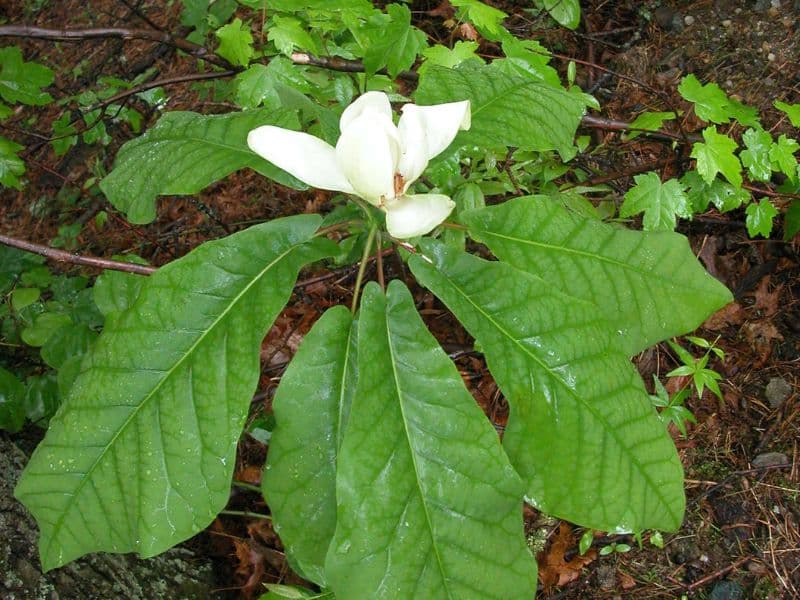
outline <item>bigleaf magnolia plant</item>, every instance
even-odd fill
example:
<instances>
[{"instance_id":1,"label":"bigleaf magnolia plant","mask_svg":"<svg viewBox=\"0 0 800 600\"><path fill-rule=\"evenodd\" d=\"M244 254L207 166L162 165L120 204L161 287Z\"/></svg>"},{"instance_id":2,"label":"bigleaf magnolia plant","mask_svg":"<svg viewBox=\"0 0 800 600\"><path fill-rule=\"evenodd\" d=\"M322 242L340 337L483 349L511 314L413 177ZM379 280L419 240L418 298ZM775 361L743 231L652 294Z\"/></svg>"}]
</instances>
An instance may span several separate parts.
<instances>
[{"instance_id":1,"label":"bigleaf magnolia plant","mask_svg":"<svg viewBox=\"0 0 800 600\"><path fill-rule=\"evenodd\" d=\"M536 566L523 533L522 503L590 528L614 532L678 529L685 504L680 460L629 357L660 340L689 331L730 300L730 293L700 266L684 237L672 232L637 232L570 211L556 194L518 197L490 206L461 207L422 173L454 164L477 147L513 146L537 152L558 151L565 160L575 154L572 140L587 101L582 95L489 66L450 69L430 67L396 125L387 95L369 91L341 112L336 146L300 130L296 111L256 110L211 117L171 112L143 136L124 145L102 188L111 201L137 223L153 219L156 195L194 192L244 166L288 184L313 186L347 195L355 206L345 219L306 214L273 220L205 244L119 293L115 307L15 491L41 525L41 563L49 570L95 550L155 555L206 528L228 501L236 448L259 377L260 342L289 298L301 268L341 251L329 236L359 236L363 245L352 307L333 306L313 325L283 376L272 403L277 424L270 442L262 489L291 565L301 576L341 598L530 598L536 587ZM471 397L456 368L420 319L407 279L362 285L369 256L394 243L415 278L448 308L474 338L511 409L502 440ZM452 243L442 230L463 231L477 244Z\"/></svg>"}]
</instances>

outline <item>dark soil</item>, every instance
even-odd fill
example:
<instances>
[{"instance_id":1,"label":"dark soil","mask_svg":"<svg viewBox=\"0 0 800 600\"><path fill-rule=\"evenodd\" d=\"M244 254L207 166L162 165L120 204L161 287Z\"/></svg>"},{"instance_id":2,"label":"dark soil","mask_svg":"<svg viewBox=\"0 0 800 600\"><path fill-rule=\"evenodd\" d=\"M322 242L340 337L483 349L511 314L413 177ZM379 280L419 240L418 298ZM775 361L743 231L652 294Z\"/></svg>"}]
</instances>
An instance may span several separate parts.
<instances>
[{"instance_id":1,"label":"dark soil","mask_svg":"<svg viewBox=\"0 0 800 600\"><path fill-rule=\"evenodd\" d=\"M798 240L781 242L779 226L770 240L747 238L743 210L722 215L712 211L680 226L707 269L734 292L735 302L709 319L696 334L716 342L727 356L708 365L723 374L721 402L709 392L686 403L698 419L686 438L673 431L686 472L688 508L681 531L664 536L664 549L623 536L595 535L594 551L616 542L632 545L630 552L578 557L577 544L582 532L526 509L526 528L539 556L544 598L747 598L770 599L800 597L800 447L800 377L800 290ZM582 1L585 18L577 33L566 31L530 11L531 2L490 1L512 15L506 24L515 34L539 39L556 53L581 60L577 82L601 100L603 116L630 122L643 110L683 110L674 132L690 135L703 127L675 90L682 77L692 72L703 82L714 81L746 103L759 108L766 129L798 136L772 102L800 103L800 2L701 0L694 2ZM326 193L293 192L250 172L241 172L206 190L197 199L161 198L158 219L148 226L132 226L85 182L109 167L120 144L136 135L129 127L108 121L109 147L78 145L56 158L47 139L61 108L52 105L40 111L26 110L0 125L0 133L25 145L28 183L21 192L5 189L0 195L0 232L47 245L63 223L81 223L77 253L105 257L134 251L158 266L177 258L202 242L281 215L327 210ZM19 43L27 59L43 62L58 71L52 94L57 100L97 87L97 77L111 75L128 79L153 68L158 78L194 73L197 61L168 47L149 42L113 39L74 43L3 39L2 44ZM279 541L267 521L225 515L189 544L215 560L219 597L254 597L264 582L299 583L288 567ZM98 0L28 1L0 5L0 22L48 27L156 27L182 35L179 3ZM264 343L262 381L253 405L253 417L267 413L282 370L315 319L332 303L349 302L355 269L344 269L333 274L309 273ZM599 148L575 159L621 193L630 185L630 175L648 166L672 177L683 167L667 143L641 138L625 143L618 131L588 128ZM432 297L417 289L425 320L457 363L480 405L501 430L508 408L480 358L470 352L471 339ZM168 109L216 113L236 108L204 93L195 83L170 85ZM414 17L422 28L443 43L471 34L468 29L444 23L439 2L413 2ZM247 435L241 443L235 479L257 485L267 448ZM664 343L635 357L645 382L676 367L674 352ZM258 494L235 486L228 509L269 512ZM29 210L41 196L57 202L66 189L78 195L78 201L42 216ZM388 256L385 268L402 278L402 263ZM111 217L101 230L93 218L101 209ZM485 42L480 50L490 56L498 50ZM59 265L66 272L79 272L78 267ZM158 116L146 110L148 126Z\"/></svg>"}]
</instances>

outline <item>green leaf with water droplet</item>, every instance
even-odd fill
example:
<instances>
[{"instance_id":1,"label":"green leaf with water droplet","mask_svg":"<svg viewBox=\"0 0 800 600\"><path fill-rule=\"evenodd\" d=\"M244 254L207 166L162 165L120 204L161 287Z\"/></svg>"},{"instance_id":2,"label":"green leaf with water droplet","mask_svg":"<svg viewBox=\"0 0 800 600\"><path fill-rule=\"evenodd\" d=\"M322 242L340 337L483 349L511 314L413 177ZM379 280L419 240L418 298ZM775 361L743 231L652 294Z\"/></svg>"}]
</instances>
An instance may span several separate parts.
<instances>
[{"instance_id":1,"label":"green leaf with water droplet","mask_svg":"<svg viewBox=\"0 0 800 600\"><path fill-rule=\"evenodd\" d=\"M471 145L491 147L507 146L540 151L557 150L564 160L572 158L576 152L573 143L573 137L586 108L586 97L572 94L563 89L527 77L506 73L500 67L475 65L471 61L453 69L432 66L422 75L414 100L420 104L434 104L468 99L471 103L472 119L470 130L459 133L453 145Z\"/></svg>"},{"instance_id":2,"label":"green leaf with water droplet","mask_svg":"<svg viewBox=\"0 0 800 600\"><path fill-rule=\"evenodd\" d=\"M635 184L625 195L623 204L620 210L620 217L628 217L643 212L643 229L650 231L666 230L671 232L677 226L676 217L687 218L691 217L688 199L680 182L674 178L662 183L657 173L651 172L634 176Z\"/></svg>"},{"instance_id":3,"label":"green leaf with water droplet","mask_svg":"<svg viewBox=\"0 0 800 600\"><path fill-rule=\"evenodd\" d=\"M613 330L617 331L625 352L632 355L663 339L691 331L701 324L707 316L730 301L732 297L725 287L705 271L695 257L685 237L672 232L638 232L604 224L597 220L576 215L544 196L528 196L463 214L461 218L473 238L486 244L498 258L518 268L540 277L550 286L576 297L592 302L603 310Z\"/></svg>"},{"instance_id":4,"label":"green leaf with water droplet","mask_svg":"<svg viewBox=\"0 0 800 600\"><path fill-rule=\"evenodd\" d=\"M223 26L218 29L215 34L220 42L216 52L220 56L227 60L232 64L247 67L254 53L253 42L253 38L248 25L244 25L240 19L236 18L233 22Z\"/></svg>"},{"instance_id":5,"label":"green leaf with water droplet","mask_svg":"<svg viewBox=\"0 0 800 600\"><path fill-rule=\"evenodd\" d=\"M716 126L711 126L702 131L705 143L695 143L692 148L691 157L697 159L697 170L709 186L718 173L722 173L730 183L737 187L742 187L741 165L738 158L734 153L737 147L736 142L727 136L717 133Z\"/></svg>"},{"instance_id":6,"label":"green leaf with water droplet","mask_svg":"<svg viewBox=\"0 0 800 600\"><path fill-rule=\"evenodd\" d=\"M760 201L749 204L746 209L746 223L748 234L751 237L758 235L768 238L772 230L773 220L779 213L768 199L764 198Z\"/></svg>"},{"instance_id":7,"label":"green leaf with water droplet","mask_svg":"<svg viewBox=\"0 0 800 600\"><path fill-rule=\"evenodd\" d=\"M91 551L138 552L143 558L158 554L204 529L228 501L236 447L259 376L259 356L262 337L289 297L300 267L323 256L317 244L307 244L322 220L314 214L276 220L203 245L181 259L162 267L145 281L134 304L110 320L81 365L81 371L22 476L14 494L35 516L41 531L40 554L44 570L53 569Z\"/></svg>"},{"instance_id":8,"label":"green leaf with water droplet","mask_svg":"<svg viewBox=\"0 0 800 600\"><path fill-rule=\"evenodd\" d=\"M525 543L522 527L522 484L504 454L495 431L466 389L458 371L424 325L407 288L398 280L391 281L386 296L374 282L364 288L358 323L358 383L338 460L337 484L337 530L327 556L326 572L337 598L530 598L536 589L536 565Z\"/></svg>"},{"instance_id":9,"label":"green leaf with water droplet","mask_svg":"<svg viewBox=\"0 0 800 600\"><path fill-rule=\"evenodd\" d=\"M776 168L775 170L779 170L792 180L797 180L798 166L798 162L794 155L800 148L800 146L794 138L788 138L785 134L781 134L777 142L773 143L769 151L769 157Z\"/></svg>"},{"instance_id":10,"label":"green leaf with water droplet","mask_svg":"<svg viewBox=\"0 0 800 600\"><path fill-rule=\"evenodd\" d=\"M113 170L100 182L100 187L112 204L126 213L132 223L150 223L156 216L155 200L158 195L187 195L195 193L235 171L248 167L280 183L304 190L305 185L252 152L247 145L247 135L254 128L267 124L295 129L299 127L296 113L287 110L259 109L211 116L188 112L177 111L167 113L145 134L124 144L117 154Z\"/></svg>"},{"instance_id":11,"label":"green leaf with water droplet","mask_svg":"<svg viewBox=\"0 0 800 600\"><path fill-rule=\"evenodd\" d=\"M335 485L337 453L346 424L356 380L356 363L355 328L349 311L343 306L336 306L326 312L306 336L283 376L272 404L276 422L270 441L267 464L262 481L262 489L271 511L275 528L284 545L287 556L294 569L305 578L322 586L328 585L324 571L325 557L336 527L336 504Z\"/></svg>"},{"instance_id":12,"label":"green leaf with water droplet","mask_svg":"<svg viewBox=\"0 0 800 600\"><path fill-rule=\"evenodd\" d=\"M19 103L42 106L52 102L52 97L47 93L40 89L53 83L54 73L50 68L35 62L25 62L21 51L16 45L0 49L0 96L8 103Z\"/></svg>"},{"instance_id":13,"label":"green leaf with water droplet","mask_svg":"<svg viewBox=\"0 0 800 600\"><path fill-rule=\"evenodd\" d=\"M526 498L542 511L594 529L631 532L655 527L672 531L680 526L685 503L681 465L673 444L650 403L641 378L620 347L619 340L599 307L559 291L547 280L518 270L505 263L485 261L469 254L451 251L439 242L425 238L422 249L429 261L415 255L409 263L418 280L440 298L481 345L490 370L509 402L510 414L502 445L527 486Z\"/></svg>"},{"instance_id":14,"label":"green leaf with water droplet","mask_svg":"<svg viewBox=\"0 0 800 600\"><path fill-rule=\"evenodd\" d=\"M571 29L576 29L580 22L580 7L579 0L534 0L534 4L538 7L547 11L554 20L564 27Z\"/></svg>"},{"instance_id":15,"label":"green leaf with water droplet","mask_svg":"<svg viewBox=\"0 0 800 600\"><path fill-rule=\"evenodd\" d=\"M771 135L767 132L763 130L750 128L743 134L742 138L746 148L740 152L740 156L743 166L747 168L750 175L754 180L766 182L770 180L772 172L770 158L770 148L773 144Z\"/></svg>"}]
</instances>

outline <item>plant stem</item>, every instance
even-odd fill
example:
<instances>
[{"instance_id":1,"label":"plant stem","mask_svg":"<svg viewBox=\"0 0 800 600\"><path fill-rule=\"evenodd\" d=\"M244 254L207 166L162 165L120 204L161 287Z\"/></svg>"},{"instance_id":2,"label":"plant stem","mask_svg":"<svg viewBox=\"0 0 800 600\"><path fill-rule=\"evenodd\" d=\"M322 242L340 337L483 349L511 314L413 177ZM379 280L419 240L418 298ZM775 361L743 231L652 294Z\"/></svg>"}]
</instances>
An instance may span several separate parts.
<instances>
[{"instance_id":1,"label":"plant stem","mask_svg":"<svg viewBox=\"0 0 800 600\"><path fill-rule=\"evenodd\" d=\"M360 290L365 270L377 231L377 225L372 225L365 245L356 279L351 308L351 312L355 314L357 308Z\"/></svg>"},{"instance_id":2,"label":"plant stem","mask_svg":"<svg viewBox=\"0 0 800 600\"><path fill-rule=\"evenodd\" d=\"M382 247L381 235L379 231L376 236L376 264L378 280L380 286L384 293L386 288L383 268Z\"/></svg>"},{"instance_id":3,"label":"plant stem","mask_svg":"<svg viewBox=\"0 0 800 600\"><path fill-rule=\"evenodd\" d=\"M223 510L218 514L223 514L228 515L255 518L272 521L271 515L267 515L248 511L228 510Z\"/></svg>"},{"instance_id":4,"label":"plant stem","mask_svg":"<svg viewBox=\"0 0 800 600\"><path fill-rule=\"evenodd\" d=\"M234 486L254 492L261 494L261 490L258 486L245 482L234 480L231 482Z\"/></svg>"}]
</instances>

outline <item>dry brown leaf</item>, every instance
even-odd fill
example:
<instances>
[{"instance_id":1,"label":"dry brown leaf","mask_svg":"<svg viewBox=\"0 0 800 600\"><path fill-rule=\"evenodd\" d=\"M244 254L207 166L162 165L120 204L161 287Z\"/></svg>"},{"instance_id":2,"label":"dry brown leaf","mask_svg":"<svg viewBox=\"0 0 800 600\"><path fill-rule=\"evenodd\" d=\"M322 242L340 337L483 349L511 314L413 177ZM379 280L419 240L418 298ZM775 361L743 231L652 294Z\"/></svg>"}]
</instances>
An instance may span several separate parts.
<instances>
[{"instance_id":1,"label":"dry brown leaf","mask_svg":"<svg viewBox=\"0 0 800 600\"><path fill-rule=\"evenodd\" d=\"M479 36L477 31L473 25L469 23L461 23L458 28L458 36L463 39L471 41L476 41Z\"/></svg>"},{"instance_id":2,"label":"dry brown leaf","mask_svg":"<svg viewBox=\"0 0 800 600\"><path fill-rule=\"evenodd\" d=\"M714 331L719 331L730 325L739 325L745 320L745 315L741 305L737 301L727 305L712 315L703 323L702 327Z\"/></svg>"},{"instance_id":3,"label":"dry brown leaf","mask_svg":"<svg viewBox=\"0 0 800 600\"><path fill-rule=\"evenodd\" d=\"M770 317L777 314L783 290L784 285L778 285L773 292L769 292L770 277L764 277L760 282L754 294L755 301L754 308L761 313L757 316L764 317Z\"/></svg>"},{"instance_id":4,"label":"dry brown leaf","mask_svg":"<svg viewBox=\"0 0 800 600\"><path fill-rule=\"evenodd\" d=\"M242 482L249 483L253 485L260 485L261 479L261 474L262 470L261 467L254 465L243 465L238 468L234 474L234 479Z\"/></svg>"},{"instance_id":5,"label":"dry brown leaf","mask_svg":"<svg viewBox=\"0 0 800 600\"><path fill-rule=\"evenodd\" d=\"M432 17L440 17L446 20L452 19L455 13L455 10L449 1L450 0L444 0L434 8L428 11L427 14Z\"/></svg>"},{"instance_id":6,"label":"dry brown leaf","mask_svg":"<svg viewBox=\"0 0 800 600\"><path fill-rule=\"evenodd\" d=\"M636 586L636 582L634 578L630 575L621 571L617 571L620 579L620 584L623 589L627 590L631 589Z\"/></svg>"},{"instance_id":7,"label":"dry brown leaf","mask_svg":"<svg viewBox=\"0 0 800 600\"><path fill-rule=\"evenodd\" d=\"M545 587L562 586L574 581L580 577L582 568L594 561L598 557L595 548L590 548L585 555L577 554L568 561L564 559L568 549L577 545L573 535L571 527L567 524L562 522L548 548L539 555L539 577Z\"/></svg>"},{"instance_id":8,"label":"dry brown leaf","mask_svg":"<svg viewBox=\"0 0 800 600\"><path fill-rule=\"evenodd\" d=\"M265 572L265 558L260 549L260 545L252 542L252 540L244 540L234 539L235 553L238 562L235 570L235 574L240 581L245 581L240 591L247 597L252 597L255 591L261 587L260 584L263 579Z\"/></svg>"},{"instance_id":9,"label":"dry brown leaf","mask_svg":"<svg viewBox=\"0 0 800 600\"><path fill-rule=\"evenodd\" d=\"M773 341L785 339L771 320L764 319L759 321L748 322L741 328L744 336L758 355L758 358L753 365L754 368L760 368L765 364L772 352Z\"/></svg>"}]
</instances>

